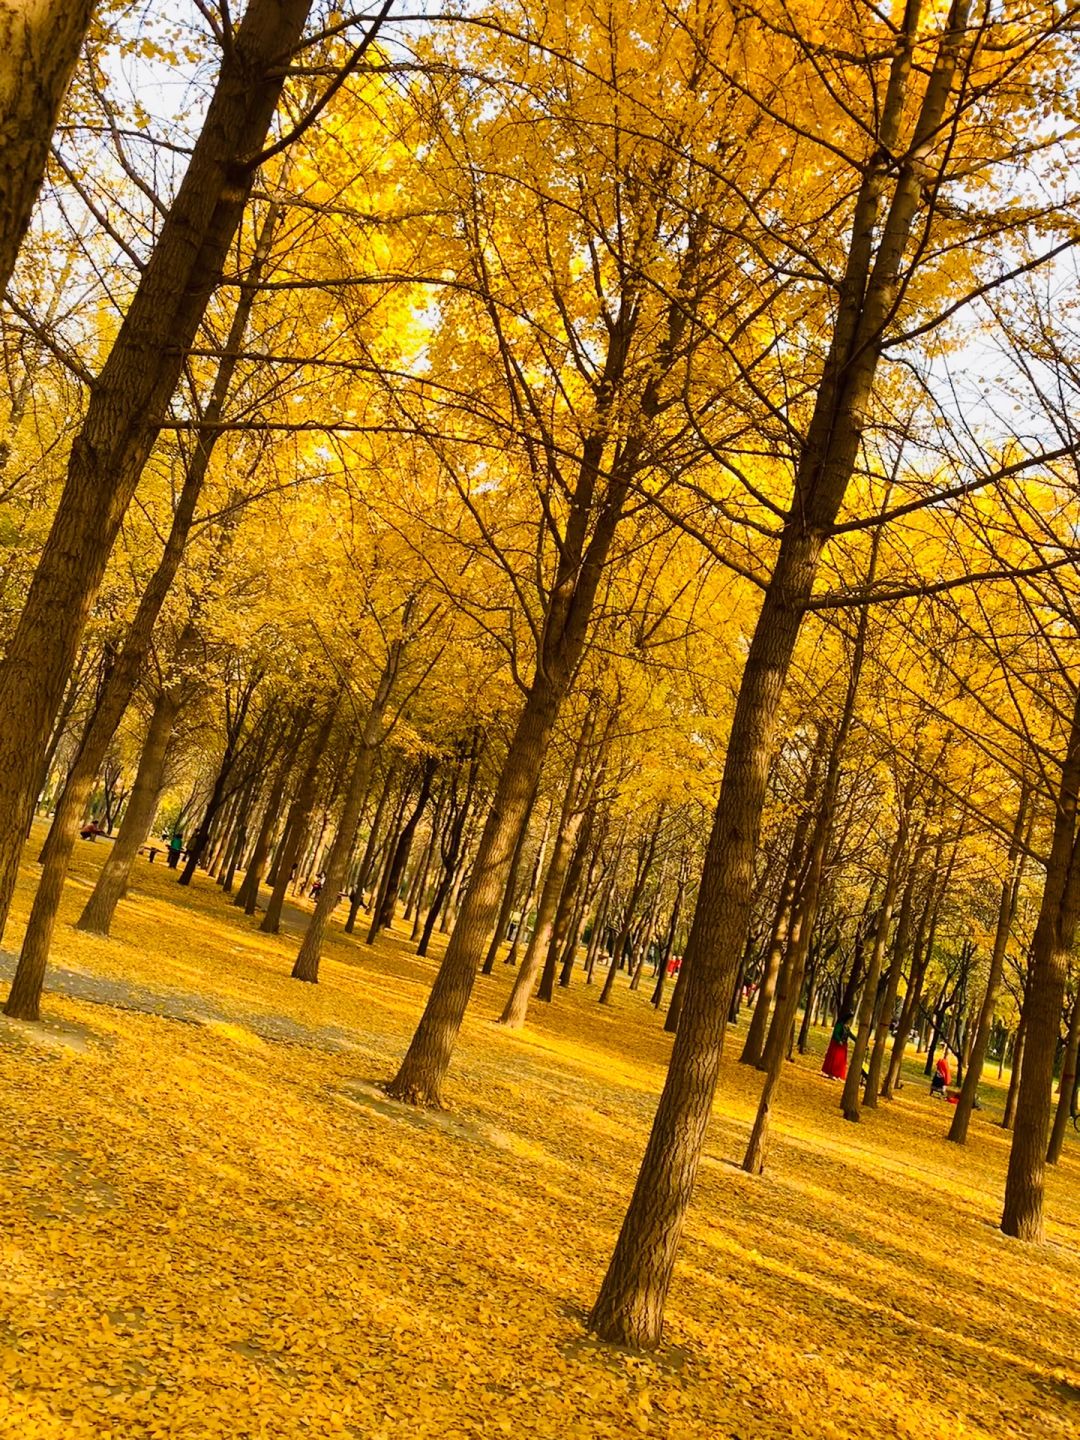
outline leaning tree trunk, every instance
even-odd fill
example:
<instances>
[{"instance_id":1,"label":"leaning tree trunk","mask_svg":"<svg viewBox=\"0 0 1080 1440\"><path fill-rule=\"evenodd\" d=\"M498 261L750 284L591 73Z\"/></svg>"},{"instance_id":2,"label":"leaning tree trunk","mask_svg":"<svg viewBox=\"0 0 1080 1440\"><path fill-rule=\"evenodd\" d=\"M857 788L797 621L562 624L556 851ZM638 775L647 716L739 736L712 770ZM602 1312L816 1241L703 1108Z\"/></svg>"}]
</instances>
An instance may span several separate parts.
<instances>
[{"instance_id":1,"label":"leaning tree trunk","mask_svg":"<svg viewBox=\"0 0 1080 1440\"><path fill-rule=\"evenodd\" d=\"M387 871L379 901L374 910L366 942L371 945L381 929L390 927L393 920L402 879L409 855L416 828L430 797L437 766L436 759L430 759L424 764L419 793L412 812L400 830L388 862Z\"/></svg>"},{"instance_id":2,"label":"leaning tree trunk","mask_svg":"<svg viewBox=\"0 0 1080 1440\"><path fill-rule=\"evenodd\" d=\"M285 831L277 864L277 872L267 909L259 928L262 933L278 934L286 892L315 803L319 772L324 751L332 730L337 710L336 698L326 706L318 731L313 738L307 764L288 812Z\"/></svg>"},{"instance_id":3,"label":"leaning tree trunk","mask_svg":"<svg viewBox=\"0 0 1080 1440\"><path fill-rule=\"evenodd\" d=\"M0 295L7 289L45 172L55 123L95 7L95 0L0 0Z\"/></svg>"},{"instance_id":4,"label":"leaning tree trunk","mask_svg":"<svg viewBox=\"0 0 1080 1440\"><path fill-rule=\"evenodd\" d=\"M863 167L855 204L847 267L837 295L833 334L798 467L793 498L747 656L728 743L721 788L688 946L689 982L665 1084L635 1190L588 1325L602 1338L617 1343L652 1347L660 1342L665 1301L711 1115L730 993L747 932L761 822L785 684L822 551L854 471L888 322L898 301L902 262L926 183L929 154L939 136L967 31L969 0L954 0L925 89L910 147L896 160L911 73L920 6L909 4L891 65L874 152ZM894 185L891 201L883 210L888 184Z\"/></svg>"},{"instance_id":5,"label":"leaning tree trunk","mask_svg":"<svg viewBox=\"0 0 1080 1440\"><path fill-rule=\"evenodd\" d=\"M23 608L0 669L0 814L0 934L6 922L42 754L120 524L155 442L241 218L258 167L251 163L263 147L288 69L288 58L302 36L312 0L250 0L223 53L218 80L178 194L169 210L106 361L91 390L84 420L71 448L65 484ZM19 1008L33 1010L32 998Z\"/></svg>"},{"instance_id":6,"label":"leaning tree trunk","mask_svg":"<svg viewBox=\"0 0 1080 1440\"><path fill-rule=\"evenodd\" d=\"M438 915L447 899L462 859L467 823L471 820L482 751L482 734L477 730L473 733L465 791L459 803L455 789L452 794L450 814L447 819L445 831L437 838L433 836L433 847L437 846L442 864L440 877L435 887L423 924L417 954L423 957L427 954ZM513 889L527 826L526 816L515 847L508 883L509 903L504 896L505 917L500 908L500 921L493 938L490 956L492 965L500 937L500 927L505 930L513 900ZM417 918L419 923L420 908L418 903Z\"/></svg>"},{"instance_id":7,"label":"leaning tree trunk","mask_svg":"<svg viewBox=\"0 0 1080 1440\"><path fill-rule=\"evenodd\" d=\"M922 990L934 951L941 907L949 891L963 833L962 826L953 842L948 863L942 871L944 837L939 838L935 851L933 875L939 877L936 886L932 883L920 918L912 953L911 972L887 1072L881 1091L881 1098L891 1100L901 1084L902 1067L909 1033L921 1006Z\"/></svg>"},{"instance_id":8,"label":"leaning tree trunk","mask_svg":"<svg viewBox=\"0 0 1080 1440\"><path fill-rule=\"evenodd\" d=\"M353 881L348 915L344 927L346 933L353 934L356 918L363 902L363 892L379 849L379 836L383 815L391 793L395 776L394 765L389 765L365 844L364 850Z\"/></svg>"},{"instance_id":9,"label":"leaning tree trunk","mask_svg":"<svg viewBox=\"0 0 1080 1440\"><path fill-rule=\"evenodd\" d=\"M1077 854L1077 807L1080 794L1080 694L1078 690L1060 781L1050 853L1047 861L1042 901L1033 939L1030 970L1024 1008L1026 1036L1006 1183L1001 1229L1008 1235L1039 1242L1043 1237L1043 1206L1046 1158L1051 1117L1053 1075L1063 1007L1068 960L1075 937L1080 896L1080 858Z\"/></svg>"},{"instance_id":10,"label":"leaning tree trunk","mask_svg":"<svg viewBox=\"0 0 1080 1440\"><path fill-rule=\"evenodd\" d=\"M1080 1049L1080 991L1074 998L1063 1059L1058 1098L1046 1159L1048 1164L1055 1164L1060 1160L1066 1132L1072 1113L1073 1098L1076 1086L1078 1053Z\"/></svg>"},{"instance_id":11,"label":"leaning tree trunk","mask_svg":"<svg viewBox=\"0 0 1080 1440\"><path fill-rule=\"evenodd\" d=\"M182 701L181 688L165 687L159 692L143 747L131 796L119 833L76 925L79 930L103 936L109 935L113 916L117 905L126 892L132 865L148 834L157 809L158 799L164 780L166 759L175 723Z\"/></svg>"},{"instance_id":12,"label":"leaning tree trunk","mask_svg":"<svg viewBox=\"0 0 1080 1440\"><path fill-rule=\"evenodd\" d=\"M686 955L687 946L684 951L669 1004L665 1014L664 1029L666 1033L677 1034L686 995L686 983L688 976L688 971Z\"/></svg>"},{"instance_id":13,"label":"leaning tree trunk","mask_svg":"<svg viewBox=\"0 0 1080 1440\"><path fill-rule=\"evenodd\" d=\"M533 986L540 969L541 957L545 955L553 938L556 914L563 894L584 821L582 788L586 757L593 733L593 717L589 714L579 736L566 785L562 808L551 856L541 891L536 920L525 954L499 1020L500 1024L512 1029L520 1028L524 1023Z\"/></svg>"},{"instance_id":14,"label":"leaning tree trunk","mask_svg":"<svg viewBox=\"0 0 1080 1440\"><path fill-rule=\"evenodd\" d=\"M317 983L323 942L329 921L335 907L353 846L363 804L370 783L376 752L381 739L383 717L401 660L403 641L398 638L391 645L364 723L356 757L347 787L337 832L326 864L324 883L305 933L291 973L292 977L310 983Z\"/></svg>"},{"instance_id":15,"label":"leaning tree trunk","mask_svg":"<svg viewBox=\"0 0 1080 1440\"><path fill-rule=\"evenodd\" d=\"M391 1095L416 1104L438 1105L441 1087L477 974L498 919L505 886L518 835L526 817L563 694L538 671L516 727L489 812L467 890L421 1021L399 1070L389 1088Z\"/></svg>"},{"instance_id":16,"label":"leaning tree trunk","mask_svg":"<svg viewBox=\"0 0 1080 1440\"><path fill-rule=\"evenodd\" d=\"M1005 878L1002 885L997 925L985 990L969 1057L968 1066L957 1102L947 1138L958 1145L966 1143L970 1120L983 1070L993 1024L994 1010L1002 976L1007 945L1017 905L1023 869L1022 843L1028 797L1026 787L1022 792L1013 828Z\"/></svg>"},{"instance_id":17,"label":"leaning tree trunk","mask_svg":"<svg viewBox=\"0 0 1080 1440\"><path fill-rule=\"evenodd\" d=\"M42 868L5 1013L14 1018L36 1021L54 927L71 858L85 810L102 762L131 697L151 644L153 629L180 560L193 513L198 486L189 483L190 476L185 481L163 555L145 591L85 731L58 805L41 857ZM192 636L189 625L180 640L180 651L185 650Z\"/></svg>"},{"instance_id":18,"label":"leaning tree trunk","mask_svg":"<svg viewBox=\"0 0 1080 1440\"><path fill-rule=\"evenodd\" d=\"M505 939L513 912L521 861L527 838L530 817L535 803L539 780L538 772L537 785L521 817L496 923L492 933L481 971L482 974L489 975L493 972L500 948Z\"/></svg>"},{"instance_id":19,"label":"leaning tree trunk","mask_svg":"<svg viewBox=\"0 0 1080 1440\"><path fill-rule=\"evenodd\" d=\"M772 1013L765 1042L756 1068L760 1071L772 1072L786 1052L802 987L814 916L817 910L818 895L809 893L810 878L809 873L803 878L802 893L794 901L786 951L776 985L776 1003ZM791 1005L786 1002L793 991L795 995Z\"/></svg>"},{"instance_id":20,"label":"leaning tree trunk","mask_svg":"<svg viewBox=\"0 0 1080 1440\"><path fill-rule=\"evenodd\" d=\"M873 1043L867 1067L867 1076L862 1099L863 1107L876 1108L881 1082L882 1070L905 957L910 943L915 890L923 848L924 823L915 844L899 911L893 947Z\"/></svg>"},{"instance_id":21,"label":"leaning tree trunk","mask_svg":"<svg viewBox=\"0 0 1080 1440\"><path fill-rule=\"evenodd\" d=\"M661 1005L668 967L673 953L688 881L685 855L680 867L676 892L661 953L659 970L650 1003L658 1010Z\"/></svg>"},{"instance_id":22,"label":"leaning tree trunk","mask_svg":"<svg viewBox=\"0 0 1080 1440\"><path fill-rule=\"evenodd\" d=\"M622 965L632 929L634 914L641 900L655 856L664 816L664 808L662 805L646 842L639 848L638 861L633 882L625 903L623 922L615 944L607 974L599 998L599 1004L606 1005L610 1003L616 975Z\"/></svg>"},{"instance_id":23,"label":"leaning tree trunk","mask_svg":"<svg viewBox=\"0 0 1080 1440\"><path fill-rule=\"evenodd\" d=\"M1011 1132L1015 1121L1016 1104L1026 1039L1026 1027L1022 1010L1018 1022L1016 1035L1013 1046L1009 1084L1000 1128Z\"/></svg>"},{"instance_id":24,"label":"leaning tree trunk","mask_svg":"<svg viewBox=\"0 0 1080 1440\"><path fill-rule=\"evenodd\" d=\"M265 864L270 851L271 839L278 821L286 786L296 757L296 751L311 720L312 706L308 703L298 711L289 734L268 795L260 827L244 878L234 901L235 906L243 909L246 915L253 916L256 910Z\"/></svg>"},{"instance_id":25,"label":"leaning tree trunk","mask_svg":"<svg viewBox=\"0 0 1080 1440\"><path fill-rule=\"evenodd\" d=\"M857 1122L861 1119L860 1089L862 1085L862 1068L867 1055L874 1022L883 957L888 938L899 879L901 864L908 837L907 814L910 797L905 797L898 831L890 851L885 880L885 888L860 1002L857 1023L858 1027L853 1045L852 1054L839 1106L848 1121Z\"/></svg>"},{"instance_id":26,"label":"leaning tree trunk","mask_svg":"<svg viewBox=\"0 0 1080 1440\"><path fill-rule=\"evenodd\" d=\"M450 940L418 1028L388 1092L410 1103L436 1105L479 968L484 959L498 916L519 830L523 824L561 705L569 692L583 654L600 580L605 570L636 466L630 441L614 451L619 464L608 467L601 486L612 426L612 407L625 373L631 337L640 312L636 305L623 305L609 332L594 423L582 442L568 514L544 617L535 672L502 769ZM656 401L655 377L646 388Z\"/></svg>"},{"instance_id":27,"label":"leaning tree trunk","mask_svg":"<svg viewBox=\"0 0 1080 1440\"><path fill-rule=\"evenodd\" d=\"M221 808L229 798L228 784L236 769L243 750L243 733L257 681L253 676L243 687L235 714L227 730L225 747L203 815L188 850L187 859L177 883L182 886L189 886L209 844L221 814ZM263 714L258 724L263 740L273 713L272 707Z\"/></svg>"},{"instance_id":28,"label":"leaning tree trunk","mask_svg":"<svg viewBox=\"0 0 1080 1440\"><path fill-rule=\"evenodd\" d=\"M813 762L804 788L802 808L797 819L789 850L755 1006L740 1057L740 1063L761 1067L770 1013L785 951L789 948L789 935L797 891L806 856L809 830L813 812L812 803L817 784L822 749L819 742L815 747Z\"/></svg>"},{"instance_id":29,"label":"leaning tree trunk","mask_svg":"<svg viewBox=\"0 0 1080 1440\"><path fill-rule=\"evenodd\" d=\"M774 918L754 1007L739 1062L757 1067L761 1060L774 996L787 943L797 880L797 875L789 864Z\"/></svg>"},{"instance_id":30,"label":"leaning tree trunk","mask_svg":"<svg viewBox=\"0 0 1080 1440\"><path fill-rule=\"evenodd\" d=\"M546 1003L552 1003L561 959L564 966L569 965L568 976L572 970L576 939L580 927L584 902L583 881L586 886L585 863L592 842L593 812L591 806L584 815L560 897L553 924L551 936L536 998Z\"/></svg>"}]
</instances>

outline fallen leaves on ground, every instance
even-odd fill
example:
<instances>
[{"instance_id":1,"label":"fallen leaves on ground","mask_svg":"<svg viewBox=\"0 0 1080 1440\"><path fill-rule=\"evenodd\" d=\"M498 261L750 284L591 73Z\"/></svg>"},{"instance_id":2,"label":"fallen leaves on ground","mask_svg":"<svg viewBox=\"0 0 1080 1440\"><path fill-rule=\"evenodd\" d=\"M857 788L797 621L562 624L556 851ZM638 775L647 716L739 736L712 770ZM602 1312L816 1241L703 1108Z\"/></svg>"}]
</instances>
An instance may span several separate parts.
<instances>
[{"instance_id":1,"label":"fallen leaves on ground","mask_svg":"<svg viewBox=\"0 0 1080 1440\"><path fill-rule=\"evenodd\" d=\"M595 1344L582 1327L631 1189L670 1045L644 995L619 990L611 1013L581 984L534 1010L525 1033L505 1034L490 1023L506 996L508 970L480 982L447 1090L448 1115L415 1114L389 1102L375 1088L404 1048L434 970L392 935L373 949L335 937L317 988L287 978L296 936L262 937L208 880L181 892L164 869L143 865L109 943L60 927L54 956L83 998L49 993L43 1031L7 1023L0 1032L5 1123L0 1145L0 1435L25 1440L301 1437L735 1437L1050 1437L1075 1435L1080 1396L1080 1163L1076 1141L1049 1180L1049 1243L1040 1249L1005 1240L995 1228L1009 1140L982 1112L963 1151L943 1140L947 1117L913 1077L898 1100L848 1126L812 1057L785 1075L768 1174L755 1180L738 1171L760 1078L729 1060L670 1303L666 1350L656 1356L626 1354ZM81 855L67 904L74 914L98 857ZM30 871L19 892L25 916Z\"/></svg>"}]
</instances>

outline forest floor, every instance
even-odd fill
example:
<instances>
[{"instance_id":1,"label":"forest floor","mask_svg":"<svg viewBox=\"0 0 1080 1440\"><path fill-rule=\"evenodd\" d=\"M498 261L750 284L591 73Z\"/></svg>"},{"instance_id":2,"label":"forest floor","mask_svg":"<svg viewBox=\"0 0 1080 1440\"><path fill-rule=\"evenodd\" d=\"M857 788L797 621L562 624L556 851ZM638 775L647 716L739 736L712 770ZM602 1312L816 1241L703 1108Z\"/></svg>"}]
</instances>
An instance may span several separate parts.
<instances>
[{"instance_id":1,"label":"forest floor","mask_svg":"<svg viewBox=\"0 0 1080 1440\"><path fill-rule=\"evenodd\" d=\"M901 1096L852 1127L838 1117L838 1088L818 1074L823 1039L784 1076L767 1175L751 1179L739 1170L761 1077L735 1063L740 1037L730 1036L708 1149L669 1304L666 1350L651 1357L596 1346L582 1326L619 1229L671 1046L647 1000L620 982L609 1010L579 981L550 1007L535 1002L525 1032L506 1034L492 1025L509 987L509 970L478 982L439 1115L408 1111L381 1095L422 1008L435 963L415 958L401 929L372 948L335 933L316 988L289 979L297 935L262 936L203 875L185 892L160 861L140 868L107 943L58 926L41 1027L0 1022L0 1437L24 1440L347 1437L741 1437L1070 1437L1080 1428L1080 1136L1048 1178L1048 1244L1038 1249L1005 1239L996 1228L1008 1150L992 1076L965 1149L945 1142L948 1113L912 1064ZM104 843L79 845L63 918L72 920L106 851ZM33 837L6 943L17 948L31 893Z\"/></svg>"}]
</instances>

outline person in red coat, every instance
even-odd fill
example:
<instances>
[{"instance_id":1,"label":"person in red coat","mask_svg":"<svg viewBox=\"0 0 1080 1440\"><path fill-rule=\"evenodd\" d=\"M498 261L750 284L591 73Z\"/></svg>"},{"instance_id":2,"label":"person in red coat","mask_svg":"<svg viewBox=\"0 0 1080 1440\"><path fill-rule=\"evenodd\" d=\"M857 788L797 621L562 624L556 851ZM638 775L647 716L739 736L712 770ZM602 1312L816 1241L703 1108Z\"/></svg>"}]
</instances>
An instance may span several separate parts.
<instances>
[{"instance_id":1,"label":"person in red coat","mask_svg":"<svg viewBox=\"0 0 1080 1440\"><path fill-rule=\"evenodd\" d=\"M852 1017L849 1010L839 1018L834 1027L831 1039L825 1055L822 1071L827 1077L842 1080L846 1078L848 1057L848 1042L854 1038L849 1028L849 1022Z\"/></svg>"}]
</instances>

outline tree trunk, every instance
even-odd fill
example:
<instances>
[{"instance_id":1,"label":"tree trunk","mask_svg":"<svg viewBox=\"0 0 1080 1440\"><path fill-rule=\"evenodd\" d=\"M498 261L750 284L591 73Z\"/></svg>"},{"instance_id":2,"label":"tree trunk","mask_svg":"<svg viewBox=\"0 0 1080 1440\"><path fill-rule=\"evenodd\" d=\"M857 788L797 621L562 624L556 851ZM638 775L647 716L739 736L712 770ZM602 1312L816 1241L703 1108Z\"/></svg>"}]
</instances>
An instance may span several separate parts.
<instances>
[{"instance_id":1,"label":"tree trunk","mask_svg":"<svg viewBox=\"0 0 1080 1440\"><path fill-rule=\"evenodd\" d=\"M862 1101L863 1107L876 1108L881 1082L881 1074L904 963L910 939L915 890L923 844L924 825L915 844L901 901L893 947L868 1066Z\"/></svg>"},{"instance_id":2,"label":"tree trunk","mask_svg":"<svg viewBox=\"0 0 1080 1440\"><path fill-rule=\"evenodd\" d=\"M260 887L273 833L278 821L286 786L300 745L313 713L310 702L297 713L269 792L261 824L242 884L234 902L248 916L255 915Z\"/></svg>"},{"instance_id":3,"label":"tree trunk","mask_svg":"<svg viewBox=\"0 0 1080 1440\"><path fill-rule=\"evenodd\" d=\"M334 724L337 708L336 697L327 706L312 744L307 765L288 813L275 882L267 909L259 928L262 933L278 934L285 896L315 802L319 771L324 751Z\"/></svg>"},{"instance_id":4,"label":"tree trunk","mask_svg":"<svg viewBox=\"0 0 1080 1440\"><path fill-rule=\"evenodd\" d=\"M526 842L530 817L535 804L539 778L537 784L521 817L499 911L482 968L482 974L489 975L493 972L499 949L505 939L513 912L521 860Z\"/></svg>"},{"instance_id":5,"label":"tree trunk","mask_svg":"<svg viewBox=\"0 0 1080 1440\"><path fill-rule=\"evenodd\" d=\"M378 916L385 906L388 887L399 835L403 825L406 807L411 795L413 780L411 771L405 778L385 839L381 855L381 866L379 870L378 882L374 889L370 911L371 918L367 943L372 943L378 928Z\"/></svg>"},{"instance_id":6,"label":"tree trunk","mask_svg":"<svg viewBox=\"0 0 1080 1440\"><path fill-rule=\"evenodd\" d=\"M223 53L218 79L186 171L106 361L91 390L85 418L71 448L66 481L22 611L0 670L0 810L6 818L0 833L0 934L7 917L42 754L117 532L158 433L242 215L257 168L249 160L262 149L288 68L287 59L302 36L312 0L251 0ZM31 997L20 1008L35 1009Z\"/></svg>"},{"instance_id":7,"label":"tree trunk","mask_svg":"<svg viewBox=\"0 0 1080 1440\"><path fill-rule=\"evenodd\" d=\"M1073 1001L1072 1010L1063 1057L1058 1099L1046 1157L1047 1164L1055 1164L1060 1160L1066 1132L1072 1113L1072 1103L1076 1086L1078 1051L1080 1047L1080 987Z\"/></svg>"},{"instance_id":8,"label":"tree trunk","mask_svg":"<svg viewBox=\"0 0 1080 1440\"><path fill-rule=\"evenodd\" d=\"M536 997L547 1004L552 1002L561 958L568 954L571 971L578 928L581 920L582 900L581 892L586 859L591 843L593 813L591 808L584 813L557 907L543 970Z\"/></svg>"},{"instance_id":9,"label":"tree trunk","mask_svg":"<svg viewBox=\"0 0 1080 1440\"><path fill-rule=\"evenodd\" d=\"M687 967L686 956L684 952L669 1005L665 1016L664 1029L667 1033L677 1034L686 993L686 981Z\"/></svg>"},{"instance_id":10,"label":"tree trunk","mask_svg":"<svg viewBox=\"0 0 1080 1440\"><path fill-rule=\"evenodd\" d=\"M907 99L920 6L911 0L898 36L872 155L862 168L844 277L838 291L833 332L798 465L794 495L749 647L729 738L719 798L687 951L690 979L661 1099L633 1196L589 1324L600 1337L616 1343L652 1347L661 1339L664 1305L711 1115L731 986L746 937L762 814L786 679L820 559L854 469L888 322L898 299L901 266L926 181L926 160L942 125L967 29L969 0L956 0L945 24L916 119L912 146L894 161ZM895 188L882 214L889 183Z\"/></svg>"},{"instance_id":11,"label":"tree trunk","mask_svg":"<svg viewBox=\"0 0 1080 1440\"><path fill-rule=\"evenodd\" d=\"M676 892L661 953L659 969L650 1003L658 1010L661 1006L668 966L674 951L678 928L689 878L687 857L684 853L679 870Z\"/></svg>"},{"instance_id":12,"label":"tree trunk","mask_svg":"<svg viewBox=\"0 0 1080 1440\"><path fill-rule=\"evenodd\" d=\"M56 121L95 6L95 0L0 0L0 294L6 292L45 172Z\"/></svg>"},{"instance_id":13,"label":"tree trunk","mask_svg":"<svg viewBox=\"0 0 1080 1440\"><path fill-rule=\"evenodd\" d=\"M520 917L515 929L511 947L504 961L507 966L516 967L522 936L528 922L538 888L540 876L544 871L545 860L550 836L552 806L549 805L544 828L520 908Z\"/></svg>"},{"instance_id":14,"label":"tree trunk","mask_svg":"<svg viewBox=\"0 0 1080 1440\"><path fill-rule=\"evenodd\" d=\"M381 823L392 789L395 776L395 767L391 764L388 769L367 837L363 854L355 875L350 896L349 912L344 928L346 933L353 934L356 917L363 900L363 893L378 850Z\"/></svg>"},{"instance_id":15,"label":"tree trunk","mask_svg":"<svg viewBox=\"0 0 1080 1440\"><path fill-rule=\"evenodd\" d=\"M191 516L178 506L165 552L141 600L118 657L111 669L84 735L60 800L41 857L42 868L5 1012L14 1019L37 1020L53 930L74 845L99 768L130 698L151 643L153 627L179 560L183 540L177 541L178 529L185 537ZM190 641L190 629L185 629L179 645L183 652Z\"/></svg>"},{"instance_id":16,"label":"tree trunk","mask_svg":"<svg viewBox=\"0 0 1080 1440\"><path fill-rule=\"evenodd\" d=\"M166 758L175 723L181 704L181 690L177 687L164 687L158 695L142 751L130 801L117 837L76 925L79 930L108 937L116 907L126 892L133 863L150 830L157 809L158 799L164 780Z\"/></svg>"},{"instance_id":17,"label":"tree trunk","mask_svg":"<svg viewBox=\"0 0 1080 1440\"><path fill-rule=\"evenodd\" d=\"M1040 913L1033 938L1027 996L1025 1002L1026 1040L1016 1104L1016 1114L1007 1175L1001 1228L1006 1234L1040 1243L1043 1237L1043 1206L1045 1167L1052 1107L1052 1083L1063 1007L1068 958L1075 938L1080 887L1080 858L1077 854L1077 801L1080 790L1080 694L1078 690L1060 781L1050 853L1047 863Z\"/></svg>"},{"instance_id":18,"label":"tree trunk","mask_svg":"<svg viewBox=\"0 0 1080 1440\"><path fill-rule=\"evenodd\" d=\"M940 907L947 893L958 852L961 835L954 842L947 867L942 874L943 838L939 838L935 851L933 875L940 877L936 885L933 881L921 914L912 951L911 971L888 1069L881 1091L881 1098L891 1100L901 1084L902 1067L908 1037L920 1005L923 984L935 946Z\"/></svg>"},{"instance_id":19,"label":"tree trunk","mask_svg":"<svg viewBox=\"0 0 1080 1440\"><path fill-rule=\"evenodd\" d=\"M346 791L337 833L325 869L324 883L306 930L291 973L292 978L316 984L325 932L336 905L355 837L365 796L369 787L377 748L381 741L383 717L399 667L404 643L400 638L391 643L362 731L355 761Z\"/></svg>"},{"instance_id":20,"label":"tree trunk","mask_svg":"<svg viewBox=\"0 0 1080 1440\"><path fill-rule=\"evenodd\" d=\"M1017 905L1023 869L1022 842L1029 794L1025 786L1021 792L1010 845L1005 879L1002 886L994 945L991 955L986 987L971 1048L966 1076L962 1084L947 1138L958 1145L966 1143L970 1120L982 1075L993 1023L994 1011L1003 971L1007 945Z\"/></svg>"},{"instance_id":21,"label":"tree trunk","mask_svg":"<svg viewBox=\"0 0 1080 1440\"><path fill-rule=\"evenodd\" d=\"M479 968L495 928L519 831L524 823L563 694L538 671L523 709L501 773L460 912L419 1026L389 1090L395 1098L422 1105L439 1105L441 1087Z\"/></svg>"},{"instance_id":22,"label":"tree trunk","mask_svg":"<svg viewBox=\"0 0 1080 1440\"><path fill-rule=\"evenodd\" d=\"M757 1067L761 1062L771 1007L788 938L798 874L789 862L774 920L753 1013L739 1061Z\"/></svg>"},{"instance_id":23,"label":"tree trunk","mask_svg":"<svg viewBox=\"0 0 1080 1440\"><path fill-rule=\"evenodd\" d=\"M614 985L615 976L622 965L633 922L634 913L640 902L654 859L664 816L663 805L646 841L639 845L637 864L633 883L625 904L623 923L614 948L611 961L598 1002L603 1005L609 1004Z\"/></svg>"},{"instance_id":24,"label":"tree trunk","mask_svg":"<svg viewBox=\"0 0 1080 1440\"><path fill-rule=\"evenodd\" d=\"M77 663L66 688L63 702L52 731L42 762L40 775L35 786L35 805L39 804L42 793L48 785L50 772L58 749L68 725L73 709L84 684L87 647L84 644Z\"/></svg>"},{"instance_id":25,"label":"tree trunk","mask_svg":"<svg viewBox=\"0 0 1080 1440\"><path fill-rule=\"evenodd\" d=\"M525 955L499 1020L500 1024L513 1029L520 1028L524 1023L533 986L540 968L541 960L552 944L556 916L583 827L584 811L582 807L586 758L593 737L594 723L591 710L579 735L566 784L561 812L551 856L540 896L536 921Z\"/></svg>"},{"instance_id":26,"label":"tree trunk","mask_svg":"<svg viewBox=\"0 0 1080 1440\"><path fill-rule=\"evenodd\" d=\"M392 926L398 896L416 828L427 805L437 768L437 759L428 759L423 768L419 793L413 810L399 833L389 864L383 895L373 914L366 943L372 944L380 929Z\"/></svg>"},{"instance_id":27,"label":"tree trunk","mask_svg":"<svg viewBox=\"0 0 1080 1440\"><path fill-rule=\"evenodd\" d=\"M782 957L790 946L789 935L800 877L804 867L810 826L813 814L813 801L818 782L822 756L821 737L826 731L822 726L819 733L789 851L755 1007L739 1059L741 1063L761 1068L770 1011L780 972Z\"/></svg>"},{"instance_id":28,"label":"tree trunk","mask_svg":"<svg viewBox=\"0 0 1080 1440\"><path fill-rule=\"evenodd\" d=\"M808 970L806 999L797 1039L797 1049L800 1056L809 1053L809 1037L818 991L818 969L816 961L814 967Z\"/></svg>"},{"instance_id":29,"label":"tree trunk","mask_svg":"<svg viewBox=\"0 0 1080 1440\"><path fill-rule=\"evenodd\" d=\"M1014 1042L1009 1086L1000 1127L1007 1131L1012 1130L1015 1120L1016 1104L1026 1039L1026 1028L1023 1013L1020 1014L1016 1037Z\"/></svg>"},{"instance_id":30,"label":"tree trunk","mask_svg":"<svg viewBox=\"0 0 1080 1440\"><path fill-rule=\"evenodd\" d=\"M202 819L196 831L194 839L188 848L186 864L178 879L178 885L189 886L196 870L210 841L221 807L228 798L227 786L236 769L242 750L242 737L253 694L258 682L257 674L252 676L243 684L236 709L228 721L225 748ZM259 730L264 729L272 714L272 708L265 712L258 724Z\"/></svg>"}]
</instances>

